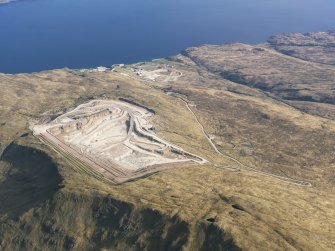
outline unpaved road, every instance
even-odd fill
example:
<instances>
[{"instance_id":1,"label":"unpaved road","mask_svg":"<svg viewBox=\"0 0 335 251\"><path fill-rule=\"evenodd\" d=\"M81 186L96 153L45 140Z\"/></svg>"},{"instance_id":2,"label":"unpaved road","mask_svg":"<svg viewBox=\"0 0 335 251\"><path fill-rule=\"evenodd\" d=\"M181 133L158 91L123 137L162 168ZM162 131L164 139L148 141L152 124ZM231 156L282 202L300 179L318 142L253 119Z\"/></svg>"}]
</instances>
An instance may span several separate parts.
<instances>
[{"instance_id":1,"label":"unpaved road","mask_svg":"<svg viewBox=\"0 0 335 251\"><path fill-rule=\"evenodd\" d=\"M308 187L310 187L313 185L309 182L295 179L270 173L262 171L259 170L252 167L250 167L244 164L238 160L230 156L219 151L211 139L196 115L190 107L188 101L183 98L179 96L180 94L176 92L167 92L168 95L175 94L174 97L176 97L179 99L186 105L187 109L191 112L197 123L201 129L204 135L212 147L214 151L220 155L233 161L238 164L239 168L227 166L217 165L219 164L211 163L216 167L230 169L237 171L240 171L241 169L253 172L262 175L275 178L291 184Z\"/></svg>"}]
</instances>

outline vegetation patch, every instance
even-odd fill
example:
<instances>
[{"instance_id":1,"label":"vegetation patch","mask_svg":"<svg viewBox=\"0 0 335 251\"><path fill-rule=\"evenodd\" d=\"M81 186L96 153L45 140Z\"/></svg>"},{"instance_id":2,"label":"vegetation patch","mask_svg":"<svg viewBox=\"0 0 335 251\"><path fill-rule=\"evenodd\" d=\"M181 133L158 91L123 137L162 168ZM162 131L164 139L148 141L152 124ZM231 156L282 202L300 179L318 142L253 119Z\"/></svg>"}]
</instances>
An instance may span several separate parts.
<instances>
[{"instance_id":1,"label":"vegetation patch","mask_svg":"<svg viewBox=\"0 0 335 251\"><path fill-rule=\"evenodd\" d=\"M53 197L62 181L62 179L58 172L56 164L53 161L46 153L36 149L12 143L6 148L1 157L1 161L7 162L9 165L9 169L6 174L5 180L0 183L0 202L1 200L0 214L7 214L11 217L17 217L26 211Z\"/></svg>"}]
</instances>

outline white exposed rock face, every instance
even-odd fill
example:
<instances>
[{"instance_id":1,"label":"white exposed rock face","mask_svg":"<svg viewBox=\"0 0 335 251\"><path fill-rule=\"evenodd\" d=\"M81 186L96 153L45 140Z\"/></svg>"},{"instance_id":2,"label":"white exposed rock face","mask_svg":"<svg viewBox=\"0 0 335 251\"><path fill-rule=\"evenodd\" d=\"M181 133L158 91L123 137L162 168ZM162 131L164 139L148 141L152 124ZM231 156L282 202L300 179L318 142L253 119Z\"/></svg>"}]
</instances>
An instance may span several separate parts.
<instances>
[{"instance_id":1,"label":"white exposed rock face","mask_svg":"<svg viewBox=\"0 0 335 251\"><path fill-rule=\"evenodd\" d=\"M160 68L157 68L152 65L148 64L142 64L133 68L133 72L139 77L144 78L142 79L153 81L174 82L178 80L183 74L179 71L173 68L172 66L164 64L160 65Z\"/></svg>"},{"instance_id":2,"label":"white exposed rock face","mask_svg":"<svg viewBox=\"0 0 335 251\"><path fill-rule=\"evenodd\" d=\"M161 139L154 134L150 120L153 114L146 109L125 102L101 100L95 100L86 104L82 104L75 109L58 117L53 121L47 124L35 125L33 129L34 134L50 144L60 149L61 151L76 157L90 166L96 171L115 181L119 178L125 180L137 175L136 172L140 172L144 175L151 170L157 171L157 166L179 162L194 161L200 163L206 162L205 160L192 154L185 152L179 147L171 144Z\"/></svg>"},{"instance_id":3,"label":"white exposed rock face","mask_svg":"<svg viewBox=\"0 0 335 251\"><path fill-rule=\"evenodd\" d=\"M108 70L108 68L100 66L101 67L97 67L96 70L99 72L104 72Z\"/></svg>"}]
</instances>

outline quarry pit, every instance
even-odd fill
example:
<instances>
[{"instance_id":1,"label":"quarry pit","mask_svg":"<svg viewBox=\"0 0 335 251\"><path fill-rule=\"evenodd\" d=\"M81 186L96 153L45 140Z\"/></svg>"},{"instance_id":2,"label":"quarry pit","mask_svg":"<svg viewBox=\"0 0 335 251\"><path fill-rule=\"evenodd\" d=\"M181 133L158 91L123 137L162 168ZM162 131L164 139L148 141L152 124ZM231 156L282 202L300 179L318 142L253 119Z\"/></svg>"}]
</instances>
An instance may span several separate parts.
<instances>
[{"instance_id":1,"label":"quarry pit","mask_svg":"<svg viewBox=\"0 0 335 251\"><path fill-rule=\"evenodd\" d=\"M97 174L112 182L119 183L138 178L168 168L174 167L176 163L187 162L191 161L201 164L206 163L205 159L185 151L181 148L166 141L157 136L151 123L154 113L152 110L129 102L109 100L94 100L87 103L79 105L78 107L60 116L48 123L34 125L32 128L34 135L63 155L73 159L90 169Z\"/></svg>"}]
</instances>

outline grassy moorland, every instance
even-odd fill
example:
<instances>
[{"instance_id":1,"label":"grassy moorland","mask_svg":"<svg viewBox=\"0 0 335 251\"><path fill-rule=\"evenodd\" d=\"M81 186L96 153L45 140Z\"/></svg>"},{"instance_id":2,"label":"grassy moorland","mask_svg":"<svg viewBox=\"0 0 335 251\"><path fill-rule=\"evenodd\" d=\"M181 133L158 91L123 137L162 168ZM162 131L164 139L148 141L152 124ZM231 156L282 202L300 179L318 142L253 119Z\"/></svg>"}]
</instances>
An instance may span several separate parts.
<instances>
[{"instance_id":1,"label":"grassy moorland","mask_svg":"<svg viewBox=\"0 0 335 251\"><path fill-rule=\"evenodd\" d=\"M334 66L285 55L268 44L257 46L235 44L222 46L205 46L188 49L182 54L169 59L120 67L105 72L77 71L67 69L28 74L6 75L0 73L0 155L0 233L0 249L6 250L246 250L334 250L335 241L333 231L335 224L334 168L335 130L333 94L335 70ZM69 156L61 155L32 135L29 128L32 123L50 120L79 104L95 98L106 99L127 98L154 110L156 114L153 123L159 136L209 161L207 165L185 164L144 178L118 185L113 185L93 175L90 169ZM310 182L312 187L287 182L280 176ZM210 143L208 136L218 151L223 154L218 154Z\"/></svg>"}]
</instances>

